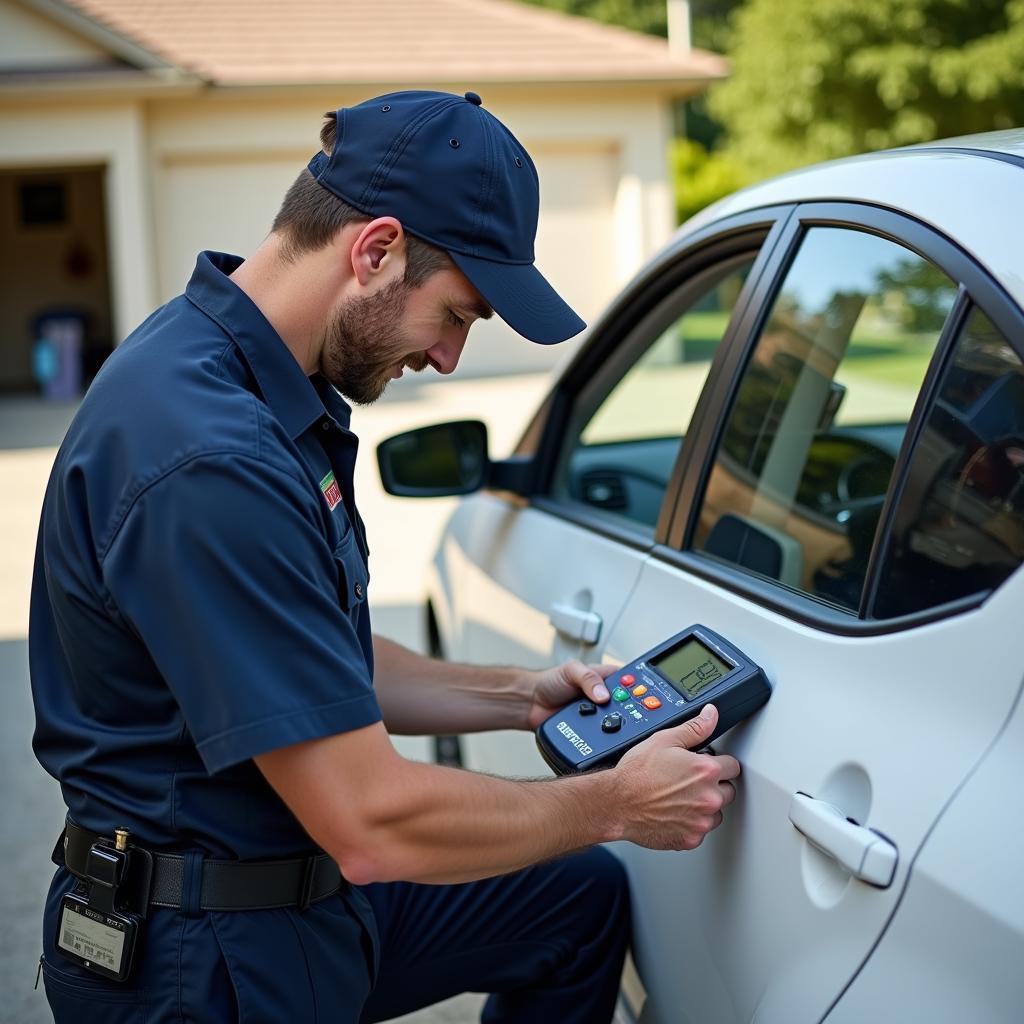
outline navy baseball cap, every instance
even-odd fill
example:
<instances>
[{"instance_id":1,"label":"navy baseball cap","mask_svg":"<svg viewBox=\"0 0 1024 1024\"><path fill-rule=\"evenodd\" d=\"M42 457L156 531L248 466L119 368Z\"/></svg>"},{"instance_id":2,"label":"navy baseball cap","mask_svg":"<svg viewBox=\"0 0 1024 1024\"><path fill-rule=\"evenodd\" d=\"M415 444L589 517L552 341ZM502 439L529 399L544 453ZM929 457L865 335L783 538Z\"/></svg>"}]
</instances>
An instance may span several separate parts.
<instances>
[{"instance_id":1,"label":"navy baseball cap","mask_svg":"<svg viewBox=\"0 0 1024 1024\"><path fill-rule=\"evenodd\" d=\"M337 138L330 157L319 151L307 167L319 184L367 216L394 216L410 233L445 250L458 267L505 322L528 339L541 344L556 344L580 332L586 325L534 266L534 246L539 210L539 179L532 159L505 126L482 106L480 97L471 91L462 96L440 92L404 91L381 96L337 111Z\"/></svg>"}]
</instances>

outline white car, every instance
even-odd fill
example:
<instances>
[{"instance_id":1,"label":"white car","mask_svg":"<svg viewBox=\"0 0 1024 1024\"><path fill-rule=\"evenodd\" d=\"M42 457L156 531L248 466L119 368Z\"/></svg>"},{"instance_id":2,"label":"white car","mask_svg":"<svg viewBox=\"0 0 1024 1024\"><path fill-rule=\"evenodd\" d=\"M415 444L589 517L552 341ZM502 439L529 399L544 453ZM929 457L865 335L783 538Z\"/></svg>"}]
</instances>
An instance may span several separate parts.
<instances>
[{"instance_id":1,"label":"white car","mask_svg":"<svg viewBox=\"0 0 1024 1024\"><path fill-rule=\"evenodd\" d=\"M697 851L669 854L618 844L633 886L636 965L647 991L644 1024L1005 1022L1024 1019L1024 712L1019 705L1024 666L1024 404L1024 130L884 152L805 169L739 192L688 222L610 307L541 406L511 460L490 464L482 424L441 425L385 442L379 454L386 488L409 495L465 493L438 548L425 599L435 651L455 660L546 666L571 656L623 665L694 622L716 631L763 668L774 689L768 705L715 742L744 765L737 802ZM525 775L549 775L527 734L448 738L439 753L473 768Z\"/></svg>"}]
</instances>

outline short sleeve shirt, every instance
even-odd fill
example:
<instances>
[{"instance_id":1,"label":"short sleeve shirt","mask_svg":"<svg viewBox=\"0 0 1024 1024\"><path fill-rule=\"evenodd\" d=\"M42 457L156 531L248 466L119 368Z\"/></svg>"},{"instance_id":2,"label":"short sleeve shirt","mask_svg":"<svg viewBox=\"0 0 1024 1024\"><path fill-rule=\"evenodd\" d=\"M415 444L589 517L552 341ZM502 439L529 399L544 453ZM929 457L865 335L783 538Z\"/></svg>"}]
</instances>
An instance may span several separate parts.
<instances>
[{"instance_id":1,"label":"short sleeve shirt","mask_svg":"<svg viewBox=\"0 0 1024 1024\"><path fill-rule=\"evenodd\" d=\"M108 359L86 396L58 453L44 501L32 589L29 657L37 722L33 748L44 767L59 780L72 817L84 826L107 834L121 824L153 848L199 847L214 857L262 858L306 852L313 844L251 760L259 754L303 741L364 727L382 719L373 689L366 536L354 502L352 481L358 441L348 428L350 411L335 390L317 375L309 378L255 304L229 279L238 257L203 252L185 292L152 315Z\"/></svg>"}]
</instances>

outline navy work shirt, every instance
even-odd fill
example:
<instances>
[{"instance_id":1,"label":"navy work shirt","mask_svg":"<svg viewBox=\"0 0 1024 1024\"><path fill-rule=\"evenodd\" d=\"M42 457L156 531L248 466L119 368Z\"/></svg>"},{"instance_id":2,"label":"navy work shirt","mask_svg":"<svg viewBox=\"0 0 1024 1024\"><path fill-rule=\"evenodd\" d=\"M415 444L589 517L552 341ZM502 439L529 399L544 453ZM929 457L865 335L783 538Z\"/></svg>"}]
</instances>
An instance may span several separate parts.
<instances>
[{"instance_id":1,"label":"navy work shirt","mask_svg":"<svg viewBox=\"0 0 1024 1024\"><path fill-rule=\"evenodd\" d=\"M251 760L255 754L368 725L382 719L373 688L365 534L354 505L352 483L357 441L348 429L350 410L323 378L309 378L254 303L227 277L242 261L237 257L203 252L185 293L154 313L109 358L87 394L56 459L44 502L33 584L30 635L31 674L37 721L33 748L44 767L59 780L71 815L80 825L104 834L125 824L143 846L196 849L220 858L268 858L309 851L313 844Z\"/></svg>"}]
</instances>

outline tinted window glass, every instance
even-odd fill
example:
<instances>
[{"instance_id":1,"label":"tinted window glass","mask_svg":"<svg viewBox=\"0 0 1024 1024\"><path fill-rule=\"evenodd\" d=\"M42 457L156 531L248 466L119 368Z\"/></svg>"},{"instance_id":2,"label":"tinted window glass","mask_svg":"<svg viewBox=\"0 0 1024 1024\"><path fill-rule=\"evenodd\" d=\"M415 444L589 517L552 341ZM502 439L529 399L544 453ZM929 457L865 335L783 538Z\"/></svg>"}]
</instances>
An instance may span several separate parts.
<instances>
[{"instance_id":1,"label":"tinted window glass","mask_svg":"<svg viewBox=\"0 0 1024 1024\"><path fill-rule=\"evenodd\" d=\"M653 532L665 491L685 433L718 344L724 334L734 306L755 257L735 259L689 282L640 323L635 334L612 358L590 388L580 395L554 490L555 495L597 511L639 523Z\"/></svg>"},{"instance_id":2,"label":"tinted window glass","mask_svg":"<svg viewBox=\"0 0 1024 1024\"><path fill-rule=\"evenodd\" d=\"M984 314L974 309L943 374L935 402L913 454L906 483L895 514L894 527L873 611L878 618L917 611L995 587L1017 568L1024 556L1024 370L1019 358Z\"/></svg>"},{"instance_id":3,"label":"tinted window glass","mask_svg":"<svg viewBox=\"0 0 1024 1024\"><path fill-rule=\"evenodd\" d=\"M873 235L839 228L811 228L790 268L741 381L707 485L694 542L698 550L847 609L858 608L873 539L893 469L925 373L957 287L934 266L898 244Z\"/></svg>"}]
</instances>

